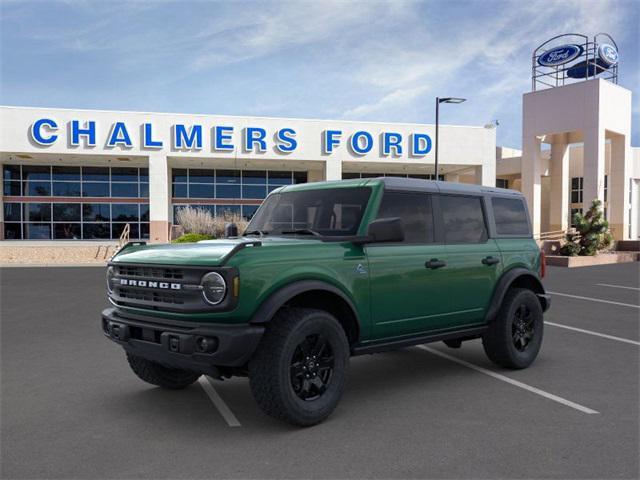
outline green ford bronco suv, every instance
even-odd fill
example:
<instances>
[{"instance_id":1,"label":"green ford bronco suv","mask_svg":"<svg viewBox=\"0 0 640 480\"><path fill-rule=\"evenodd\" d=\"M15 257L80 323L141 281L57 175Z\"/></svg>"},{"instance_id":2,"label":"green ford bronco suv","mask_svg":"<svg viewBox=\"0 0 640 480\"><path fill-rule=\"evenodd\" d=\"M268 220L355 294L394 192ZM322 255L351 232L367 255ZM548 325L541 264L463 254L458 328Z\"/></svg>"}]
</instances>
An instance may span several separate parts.
<instances>
[{"instance_id":1,"label":"green ford bronco suv","mask_svg":"<svg viewBox=\"0 0 640 480\"><path fill-rule=\"evenodd\" d=\"M334 410L345 388L350 357L436 341L457 349L463 341L480 338L487 355L495 364L512 369L530 366L540 350L543 334L543 313L551 304L540 280L545 270L544 258L533 239L525 201L519 192L460 184L388 177L295 185L278 188L265 199L242 236L183 245L149 245L131 242L112 259L107 271L108 296L112 306L102 312L103 333L124 348L131 368L143 381L171 389L185 388L204 374L220 379L236 375L248 377L255 400L267 414L303 427L322 421Z\"/></svg>"}]
</instances>

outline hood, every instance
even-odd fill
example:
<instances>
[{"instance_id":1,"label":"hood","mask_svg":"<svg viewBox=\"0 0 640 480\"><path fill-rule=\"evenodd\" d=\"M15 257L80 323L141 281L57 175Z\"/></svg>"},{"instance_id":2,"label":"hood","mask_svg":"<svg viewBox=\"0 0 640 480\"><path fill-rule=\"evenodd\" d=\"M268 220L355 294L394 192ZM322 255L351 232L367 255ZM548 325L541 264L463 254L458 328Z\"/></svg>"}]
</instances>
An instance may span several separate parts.
<instances>
[{"instance_id":1,"label":"hood","mask_svg":"<svg viewBox=\"0 0 640 480\"><path fill-rule=\"evenodd\" d=\"M112 261L117 262L149 264L208 266L219 266L226 262L235 248L244 243L261 242L259 247L249 246L244 248L267 248L275 246L321 243L318 239L306 238L282 237L261 238L250 237L244 237L235 239L208 240L190 244L168 244L132 245L116 255Z\"/></svg>"}]
</instances>

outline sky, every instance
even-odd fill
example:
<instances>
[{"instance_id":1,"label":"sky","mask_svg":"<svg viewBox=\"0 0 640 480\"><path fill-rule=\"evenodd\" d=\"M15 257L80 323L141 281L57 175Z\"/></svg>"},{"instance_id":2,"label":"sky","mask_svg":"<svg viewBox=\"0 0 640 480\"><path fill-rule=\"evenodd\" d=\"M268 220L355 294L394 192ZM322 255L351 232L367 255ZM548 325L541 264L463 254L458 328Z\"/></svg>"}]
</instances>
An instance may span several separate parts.
<instances>
[{"instance_id":1,"label":"sky","mask_svg":"<svg viewBox=\"0 0 640 480\"><path fill-rule=\"evenodd\" d=\"M557 34L573 32L592 36L600 31L611 34L620 47L619 83L634 92L632 145L640 147L640 0L579 0L365 1L136 1L98 0L34 1L0 0L0 105L93 109L420 123L434 123L434 97L455 96L469 99L461 105L442 105L440 119L443 124L484 125L498 119L497 144L520 148L522 95L531 90L531 53L538 45Z\"/></svg>"}]
</instances>

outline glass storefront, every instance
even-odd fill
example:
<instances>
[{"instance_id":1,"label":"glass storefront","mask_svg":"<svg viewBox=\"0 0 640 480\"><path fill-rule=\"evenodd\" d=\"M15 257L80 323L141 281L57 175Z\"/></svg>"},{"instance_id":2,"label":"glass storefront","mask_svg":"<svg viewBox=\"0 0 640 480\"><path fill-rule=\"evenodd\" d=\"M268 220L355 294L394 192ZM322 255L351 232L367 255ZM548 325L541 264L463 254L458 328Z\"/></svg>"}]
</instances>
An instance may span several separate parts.
<instances>
[{"instance_id":1,"label":"glass storefront","mask_svg":"<svg viewBox=\"0 0 640 480\"><path fill-rule=\"evenodd\" d=\"M115 239L119 237L126 224L130 224L130 238L149 238L148 169L133 167L83 167L16 165L3 165L4 219L5 239ZM41 201L33 197L42 197Z\"/></svg>"},{"instance_id":2,"label":"glass storefront","mask_svg":"<svg viewBox=\"0 0 640 480\"><path fill-rule=\"evenodd\" d=\"M205 209L215 216L221 216L226 213L235 213L250 219L268 193L281 186L307 182L307 172L291 171L256 170L200 169L173 169L172 171L172 191L174 218L178 209L188 206ZM241 204L235 202L241 200ZM184 199L190 200L185 203Z\"/></svg>"}]
</instances>

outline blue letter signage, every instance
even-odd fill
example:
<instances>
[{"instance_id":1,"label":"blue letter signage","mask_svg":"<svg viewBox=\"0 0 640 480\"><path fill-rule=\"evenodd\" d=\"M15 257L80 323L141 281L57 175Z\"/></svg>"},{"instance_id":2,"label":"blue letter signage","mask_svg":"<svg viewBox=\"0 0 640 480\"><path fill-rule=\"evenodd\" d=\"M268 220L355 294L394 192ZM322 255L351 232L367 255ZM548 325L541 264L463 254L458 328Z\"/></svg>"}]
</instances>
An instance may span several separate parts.
<instances>
[{"instance_id":1,"label":"blue letter signage","mask_svg":"<svg viewBox=\"0 0 640 480\"><path fill-rule=\"evenodd\" d=\"M202 125L193 125L188 133L184 124L176 124L174 127L174 149L194 149L198 150L202 149Z\"/></svg>"},{"instance_id":2,"label":"blue letter signage","mask_svg":"<svg viewBox=\"0 0 640 480\"><path fill-rule=\"evenodd\" d=\"M288 153L293 151L297 148L296 131L291 128L283 128L278 130L276 136L277 140L276 147L277 150L283 153Z\"/></svg>"},{"instance_id":3,"label":"blue letter signage","mask_svg":"<svg viewBox=\"0 0 640 480\"><path fill-rule=\"evenodd\" d=\"M55 131L59 128L57 124L53 119L42 118L33 123L30 129L31 138L39 145L47 146L53 144L57 140L58 136L52 133L47 136L43 135L42 128L45 127L51 132Z\"/></svg>"},{"instance_id":4,"label":"blue letter signage","mask_svg":"<svg viewBox=\"0 0 640 480\"><path fill-rule=\"evenodd\" d=\"M77 120L72 120L71 125L71 139L70 144L73 146L79 146L80 142L80 136L86 137L86 145L92 147L96 145L96 126L95 121L91 121L85 122L85 128L80 128L80 122Z\"/></svg>"},{"instance_id":5,"label":"blue letter signage","mask_svg":"<svg viewBox=\"0 0 640 480\"><path fill-rule=\"evenodd\" d=\"M233 127L227 126L218 126L214 128L214 149L221 151L234 151L234 145L227 143L232 140Z\"/></svg>"},{"instance_id":6,"label":"blue letter signage","mask_svg":"<svg viewBox=\"0 0 640 480\"><path fill-rule=\"evenodd\" d=\"M431 151L432 145L432 141L429 135L420 133L416 133L412 135L412 147L411 152L412 156L422 156L427 154Z\"/></svg>"},{"instance_id":7,"label":"blue letter signage","mask_svg":"<svg viewBox=\"0 0 640 480\"><path fill-rule=\"evenodd\" d=\"M386 132L383 135L383 143L382 154L386 156L391 155L391 151L392 147L394 151L393 155L395 156L402 155L402 144L401 146L402 139L402 135L398 133Z\"/></svg>"},{"instance_id":8,"label":"blue letter signage","mask_svg":"<svg viewBox=\"0 0 640 480\"><path fill-rule=\"evenodd\" d=\"M352 135L350 144L351 148L354 153L359 155L363 155L371 151L373 144L373 139L370 133L363 131L357 131Z\"/></svg>"},{"instance_id":9,"label":"blue letter signage","mask_svg":"<svg viewBox=\"0 0 640 480\"><path fill-rule=\"evenodd\" d=\"M339 145L342 132L341 130L325 130L324 132L322 144L323 144L323 153L327 154L331 154L333 151L335 146Z\"/></svg>"},{"instance_id":10,"label":"blue letter signage","mask_svg":"<svg viewBox=\"0 0 640 480\"><path fill-rule=\"evenodd\" d=\"M153 126L149 123L145 123L143 127L143 148L163 148L163 141L154 141L153 139L152 130Z\"/></svg>"},{"instance_id":11,"label":"blue letter signage","mask_svg":"<svg viewBox=\"0 0 640 480\"><path fill-rule=\"evenodd\" d=\"M245 141L244 150L247 152L251 152L255 151L253 147L257 145L257 152L266 152L267 148L265 139L266 135L266 130L262 128L256 127L247 127L245 130Z\"/></svg>"},{"instance_id":12,"label":"blue letter signage","mask_svg":"<svg viewBox=\"0 0 640 480\"><path fill-rule=\"evenodd\" d=\"M120 145L130 149L133 146L128 132L126 126L123 122L117 122L113 125L111 133L107 142L107 147L115 147L116 145Z\"/></svg>"}]
</instances>

